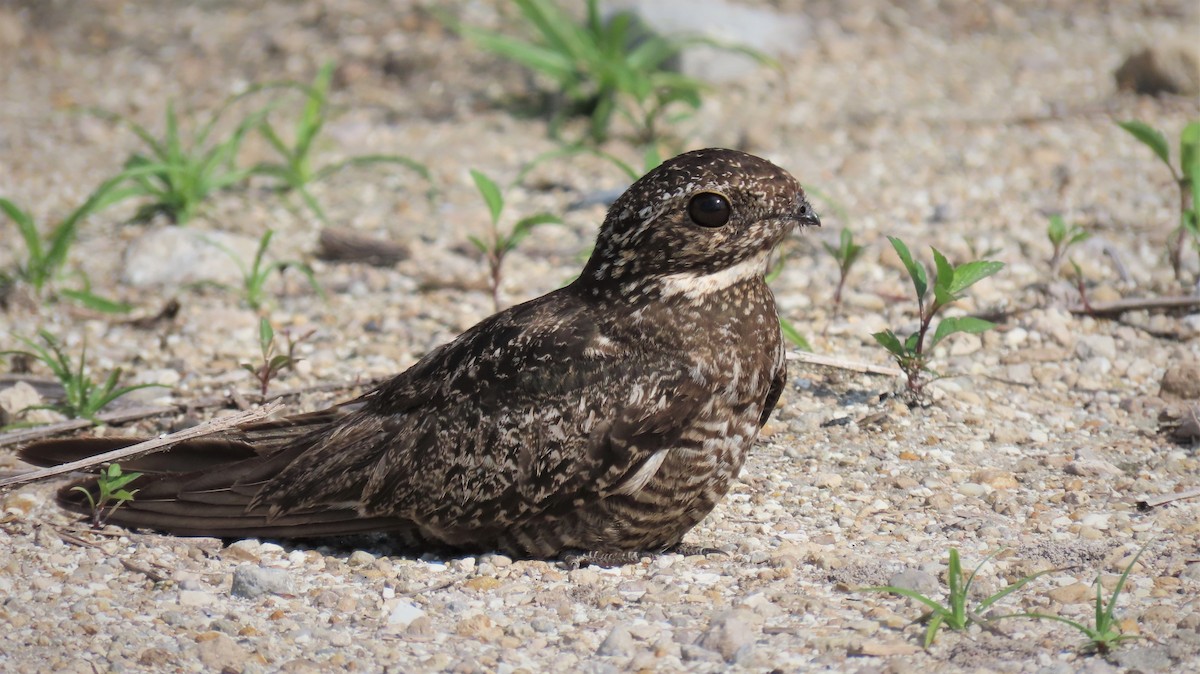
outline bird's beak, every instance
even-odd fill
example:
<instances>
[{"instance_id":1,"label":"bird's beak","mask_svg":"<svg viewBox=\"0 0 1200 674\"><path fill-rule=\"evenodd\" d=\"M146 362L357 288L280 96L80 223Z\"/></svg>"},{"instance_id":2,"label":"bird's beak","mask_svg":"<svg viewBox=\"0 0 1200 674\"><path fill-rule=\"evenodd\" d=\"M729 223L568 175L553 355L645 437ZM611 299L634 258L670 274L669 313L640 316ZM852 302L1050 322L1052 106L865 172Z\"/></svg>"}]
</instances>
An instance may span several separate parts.
<instances>
[{"instance_id":1,"label":"bird's beak","mask_svg":"<svg viewBox=\"0 0 1200 674\"><path fill-rule=\"evenodd\" d=\"M815 210L805 196L801 195L798 199L795 212L797 221L801 227L813 226L817 227L821 227L821 222Z\"/></svg>"}]
</instances>

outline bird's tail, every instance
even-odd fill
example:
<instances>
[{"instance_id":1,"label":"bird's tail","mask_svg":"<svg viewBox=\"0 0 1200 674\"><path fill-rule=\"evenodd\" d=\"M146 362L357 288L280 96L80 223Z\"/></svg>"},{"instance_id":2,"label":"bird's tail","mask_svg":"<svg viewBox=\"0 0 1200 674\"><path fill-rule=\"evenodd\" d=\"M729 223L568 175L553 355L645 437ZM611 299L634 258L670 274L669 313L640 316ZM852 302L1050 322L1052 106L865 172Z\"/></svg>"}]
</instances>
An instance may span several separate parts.
<instances>
[{"instance_id":1,"label":"bird's tail","mask_svg":"<svg viewBox=\"0 0 1200 674\"><path fill-rule=\"evenodd\" d=\"M120 487L133 496L118 505L111 495L105 501L101 481L109 479L98 465L93 474L64 486L58 493L58 503L67 510L89 516L95 521L186 536L209 536L225 538L310 538L402 529L404 523L386 518L360 516L352 504L295 511L273 516L268 505L251 505L260 489L308 446L304 437L319 424L329 423L323 412L244 426L229 434L183 442L163 451L119 463L122 474L141 473L139 477ZM35 466L55 466L133 445L140 438L75 438L41 441L21 449L19 457Z\"/></svg>"}]
</instances>

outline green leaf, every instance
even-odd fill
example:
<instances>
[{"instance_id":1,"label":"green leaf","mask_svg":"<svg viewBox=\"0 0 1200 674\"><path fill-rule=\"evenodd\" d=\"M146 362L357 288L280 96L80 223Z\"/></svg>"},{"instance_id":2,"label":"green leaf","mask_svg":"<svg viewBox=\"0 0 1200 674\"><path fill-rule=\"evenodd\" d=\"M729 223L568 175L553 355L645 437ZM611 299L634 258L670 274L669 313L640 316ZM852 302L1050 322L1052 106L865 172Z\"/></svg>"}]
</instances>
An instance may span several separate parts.
<instances>
[{"instance_id":1,"label":"green leaf","mask_svg":"<svg viewBox=\"0 0 1200 674\"><path fill-rule=\"evenodd\" d=\"M898 357L904 357L909 353L894 332L889 329L881 332L871 334L875 340L887 350L894 355Z\"/></svg>"},{"instance_id":2,"label":"green leaf","mask_svg":"<svg viewBox=\"0 0 1200 674\"><path fill-rule=\"evenodd\" d=\"M94 294L86 290L79 290L66 289L57 291L59 295L76 301L90 309L104 313L118 314L127 313L133 309L133 305L118 301L105 298Z\"/></svg>"},{"instance_id":3,"label":"green leaf","mask_svg":"<svg viewBox=\"0 0 1200 674\"><path fill-rule=\"evenodd\" d=\"M794 345L802 351L811 352L812 348L810 344L803 334L799 332L792 323L781 317L780 318L780 325L782 334Z\"/></svg>"},{"instance_id":4,"label":"green leaf","mask_svg":"<svg viewBox=\"0 0 1200 674\"><path fill-rule=\"evenodd\" d=\"M901 260L910 277L919 300L924 298L926 293L927 288L926 273L924 267L913 259L906 244L900 239L889 235L888 238Z\"/></svg>"},{"instance_id":5,"label":"green leaf","mask_svg":"<svg viewBox=\"0 0 1200 674\"><path fill-rule=\"evenodd\" d=\"M949 289L953 286L955 275L955 268L948 261L942 253L935 248L931 247L936 269L935 289Z\"/></svg>"},{"instance_id":6,"label":"green leaf","mask_svg":"<svg viewBox=\"0 0 1200 674\"><path fill-rule=\"evenodd\" d=\"M485 254L488 252L489 247L483 240L476 236L472 235L468 235L468 239L470 242L480 253Z\"/></svg>"},{"instance_id":7,"label":"green leaf","mask_svg":"<svg viewBox=\"0 0 1200 674\"><path fill-rule=\"evenodd\" d=\"M1200 178L1200 121L1194 121L1185 126L1180 135L1180 145L1181 167L1182 172L1191 179L1194 193L1198 186L1197 183Z\"/></svg>"},{"instance_id":8,"label":"green leaf","mask_svg":"<svg viewBox=\"0 0 1200 674\"><path fill-rule=\"evenodd\" d=\"M1148 147L1174 172L1174 168L1171 166L1169 146L1165 136L1159 131L1139 120L1131 120L1116 123L1122 128Z\"/></svg>"},{"instance_id":9,"label":"green leaf","mask_svg":"<svg viewBox=\"0 0 1200 674\"><path fill-rule=\"evenodd\" d=\"M949 615L948 609L930 598L916 591L905 588L893 586L875 586L862 588L860 591L878 592L885 592L895 594L918 601L928 607L935 617L941 616L942 617Z\"/></svg>"},{"instance_id":10,"label":"green leaf","mask_svg":"<svg viewBox=\"0 0 1200 674\"><path fill-rule=\"evenodd\" d=\"M953 303L962 296L953 294L944 286L939 283L934 288L934 295L935 303L933 311L935 313L942 308Z\"/></svg>"},{"instance_id":11,"label":"green leaf","mask_svg":"<svg viewBox=\"0 0 1200 674\"><path fill-rule=\"evenodd\" d=\"M1004 267L1004 263L996 261L982 260L964 263L954 269L954 282L950 285L949 290L956 295L984 278L994 275Z\"/></svg>"},{"instance_id":12,"label":"green leaf","mask_svg":"<svg viewBox=\"0 0 1200 674\"><path fill-rule=\"evenodd\" d=\"M112 499L121 502L126 502L134 500L134 496L139 490L128 491L128 490L121 489L116 491L115 491L110 495Z\"/></svg>"},{"instance_id":13,"label":"green leaf","mask_svg":"<svg viewBox=\"0 0 1200 674\"><path fill-rule=\"evenodd\" d=\"M484 199L488 207L493 224L497 224L504 205L504 201L500 191L496 184L484 174L474 169L470 169L470 173L479 192Z\"/></svg>"},{"instance_id":14,"label":"green leaf","mask_svg":"<svg viewBox=\"0 0 1200 674\"><path fill-rule=\"evenodd\" d=\"M273 342L275 333L269 321L264 317L260 317L259 328L259 338L260 346L265 354Z\"/></svg>"},{"instance_id":15,"label":"green leaf","mask_svg":"<svg viewBox=\"0 0 1200 674\"><path fill-rule=\"evenodd\" d=\"M70 491L78 491L83 493L89 503L89 507L92 511L96 509L96 502L94 498L89 490L81 486L73 486Z\"/></svg>"},{"instance_id":16,"label":"green leaf","mask_svg":"<svg viewBox=\"0 0 1200 674\"><path fill-rule=\"evenodd\" d=\"M1060 215L1056 214L1050 217L1047 232L1047 236L1053 246L1057 247L1066 237L1066 223Z\"/></svg>"},{"instance_id":17,"label":"green leaf","mask_svg":"<svg viewBox=\"0 0 1200 674\"><path fill-rule=\"evenodd\" d=\"M1097 598L1096 602L1097 620L1096 625L1097 629L1107 629L1113 622L1113 615L1118 598L1123 589L1130 574L1147 547L1147 542L1137 553L1124 570L1115 586L1110 600L1104 610L1102 615L1100 610L1103 605L1100 596L1100 589L1101 585L1098 577L1096 582L1097 590Z\"/></svg>"},{"instance_id":18,"label":"green leaf","mask_svg":"<svg viewBox=\"0 0 1200 674\"><path fill-rule=\"evenodd\" d=\"M517 245L531 234L535 227L547 224L562 224L562 220L556 216L548 213L539 213L522 219L515 224L511 232L507 238L503 247L506 252L513 250Z\"/></svg>"},{"instance_id":19,"label":"green leaf","mask_svg":"<svg viewBox=\"0 0 1200 674\"><path fill-rule=\"evenodd\" d=\"M978 334L993 328L995 324L989 321L969 316L943 318L939 323L937 328L929 345L931 349L948 336L958 333Z\"/></svg>"}]
</instances>

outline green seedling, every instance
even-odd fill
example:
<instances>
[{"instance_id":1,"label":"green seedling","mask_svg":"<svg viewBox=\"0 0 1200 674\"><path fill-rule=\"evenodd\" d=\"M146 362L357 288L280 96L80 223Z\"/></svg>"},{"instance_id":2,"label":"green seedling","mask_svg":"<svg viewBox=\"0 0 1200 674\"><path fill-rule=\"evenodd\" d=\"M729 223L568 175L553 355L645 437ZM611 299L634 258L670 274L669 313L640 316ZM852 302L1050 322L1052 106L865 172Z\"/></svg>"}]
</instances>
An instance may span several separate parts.
<instances>
[{"instance_id":1,"label":"green seedling","mask_svg":"<svg viewBox=\"0 0 1200 674\"><path fill-rule=\"evenodd\" d=\"M177 224L185 224L193 218L203 203L215 193L245 181L252 171L235 166L238 152L247 133L258 125L268 110L263 109L246 116L224 140L212 142L211 136L222 114L235 102L242 98L244 94L227 99L190 138L185 139L179 127L179 119L172 102L166 108L164 136L158 139L143 126L123 116L99 111L94 113L126 125L146 146L145 153L136 153L126 161L124 169L116 178L129 182L126 195L150 200L138 210L135 220L146 221L160 212Z\"/></svg>"},{"instance_id":2,"label":"green seedling","mask_svg":"<svg viewBox=\"0 0 1200 674\"><path fill-rule=\"evenodd\" d=\"M119 177L107 181L90 194L87 200L43 235L32 216L9 199L0 198L0 210L16 227L25 246L25 258L18 268L16 277L31 286L39 295L49 282L61 271L67 260L70 249L76 238L79 226L83 219L129 196L129 191L117 188L126 178Z\"/></svg>"},{"instance_id":3,"label":"green seedling","mask_svg":"<svg viewBox=\"0 0 1200 674\"><path fill-rule=\"evenodd\" d=\"M92 512L92 526L97 529L103 527L108 518L123 504L134 500L135 495L140 489L129 490L124 488L143 474L136 472L124 473L118 464L114 463L103 469L97 477L98 495L93 495L90 490L82 486L74 486L71 491L80 491L87 500Z\"/></svg>"},{"instance_id":4,"label":"green seedling","mask_svg":"<svg viewBox=\"0 0 1200 674\"><path fill-rule=\"evenodd\" d=\"M1123 642L1143 638L1136 635L1127 635L1122 633L1114 613L1116 604L1130 574L1145 550L1144 545L1124 570L1118 580L1108 601L1104 599L1099 575L1094 582L1096 591L1093 622L1091 626L1060 616L1033 612L1007 615L1002 617L1024 617L1056 621L1071 626L1083 634L1085 638L1084 650L1102 654L1106 654Z\"/></svg>"},{"instance_id":5,"label":"green seedling","mask_svg":"<svg viewBox=\"0 0 1200 674\"><path fill-rule=\"evenodd\" d=\"M898 238L888 236L889 240L899 256L911 280L917 296L919 319L919 329L902 340L890 329L873 334L874 339L888 351L906 376L908 392L916 398L922 394L928 373L938 377L929 367L930 351L946 338L957 333L981 333L995 326L992 322L969 316L941 318L931 336L930 331L934 318L944 309L963 297L967 289L979 281L995 274L1003 267L1003 263L984 260L972 261L953 267L936 248L931 248L936 266L936 276L933 286L929 285L925 266L913 258L904 242Z\"/></svg>"},{"instance_id":6,"label":"green seedling","mask_svg":"<svg viewBox=\"0 0 1200 674\"><path fill-rule=\"evenodd\" d=\"M780 317L780 325L782 335L797 348L803 351L812 352L811 345L804 335L789 321L786 318Z\"/></svg>"},{"instance_id":7,"label":"green seedling","mask_svg":"<svg viewBox=\"0 0 1200 674\"><path fill-rule=\"evenodd\" d=\"M1180 164L1178 168L1171 163L1169 143L1163 133L1139 120L1128 120L1117 124L1146 146L1166 165L1178 187L1179 197L1180 223L1174 238L1174 245L1169 247L1169 258L1177 280L1182 280L1182 250L1185 237L1190 235L1194 243L1200 240L1200 190L1196 189L1200 181L1200 121L1192 121L1181 131L1179 144Z\"/></svg>"},{"instance_id":8,"label":"green seedling","mask_svg":"<svg viewBox=\"0 0 1200 674\"><path fill-rule=\"evenodd\" d=\"M8 350L2 354L19 354L41 362L49 368L64 389L64 400L59 404L34 406L26 409L50 409L58 411L70 417L87 419L97 423L96 415L108 404L134 390L152 387L161 387L161 384L144 384L129 386L118 386L122 371L118 368L109 374L102 384L98 384L92 380L86 366L86 345L81 351L77 364L73 364L55 337L45 330L41 330L37 333L45 345L25 337L13 335L31 350Z\"/></svg>"},{"instance_id":9,"label":"green seedling","mask_svg":"<svg viewBox=\"0 0 1200 674\"><path fill-rule=\"evenodd\" d=\"M312 155L316 142L328 119L329 93L334 67L332 63L328 63L320 69L311 85L292 84L292 88L303 90L305 97L305 105L292 130L290 144L265 115L258 125L258 130L279 156L278 161L260 163L252 169L252 173L277 179L279 190L296 192L313 213L323 222L327 222L327 217L308 187L348 168L382 164L400 165L415 171L427 181L433 181L430 172L423 164L404 156L379 154L355 156L315 169Z\"/></svg>"},{"instance_id":10,"label":"green seedling","mask_svg":"<svg viewBox=\"0 0 1200 674\"><path fill-rule=\"evenodd\" d=\"M520 219L506 232L500 230L500 219L505 203L501 191L493 181L481 172L473 169L470 172L477 189L487 205L490 216L490 226L486 239L475 236L469 236L470 243L486 258L489 269L489 281L494 308L497 312L500 308L500 287L502 282L503 264L506 256L531 234L536 227L547 224L561 224L561 219L549 213L539 213Z\"/></svg>"},{"instance_id":11,"label":"green seedling","mask_svg":"<svg viewBox=\"0 0 1200 674\"><path fill-rule=\"evenodd\" d=\"M587 138L598 145L609 137L614 116L626 117L642 141L658 138L658 128L673 108L698 109L705 86L701 81L669 70L669 63L689 44L705 44L742 53L763 63L774 63L754 50L720 44L704 38L669 39L644 31L630 13L619 13L606 19L602 15L597 0L587 0L584 23L580 24L551 0L514 0L525 22L537 32L531 41L448 21L454 29L484 49L526 67L553 82L553 91L559 102L551 119L551 134L556 136L566 115L581 114L591 118Z\"/></svg>"},{"instance_id":12,"label":"green seedling","mask_svg":"<svg viewBox=\"0 0 1200 674\"><path fill-rule=\"evenodd\" d=\"M822 242L822 246L834 259L838 265L839 273L839 280L833 297L834 309L835 314L840 312L843 291L846 280L850 270L860 257L865 246L854 243L852 232L847 228L843 228L840 234L838 246L834 246L826 242Z\"/></svg>"},{"instance_id":13,"label":"green seedling","mask_svg":"<svg viewBox=\"0 0 1200 674\"><path fill-rule=\"evenodd\" d=\"M285 337L287 344L285 353L278 353L275 337L275 332L267 318L261 317L259 325L259 344L262 358L262 362L258 366L248 363L243 363L241 367L252 374L259 384L261 395L266 396L268 392L270 383L282 370L294 368L295 364L301 359L295 356L295 350L298 345L312 335L314 331L311 330L294 339L285 329Z\"/></svg>"},{"instance_id":14,"label":"green seedling","mask_svg":"<svg viewBox=\"0 0 1200 674\"><path fill-rule=\"evenodd\" d=\"M276 272L281 275L289 269L295 269L301 273L315 292L324 299L324 291L317 282L312 267L306 263L296 260L266 261L265 256L274 234L273 230L268 229L261 237L252 262L248 265L231 249L216 241L208 242L219 248L233 260L240 270L242 277L241 296L247 306L257 311L261 310L267 302L265 287L270 275Z\"/></svg>"},{"instance_id":15,"label":"green seedling","mask_svg":"<svg viewBox=\"0 0 1200 674\"><path fill-rule=\"evenodd\" d=\"M1094 311L1088 299L1087 290L1083 273L1081 267L1072 259L1069 261L1072 267L1073 272L1072 276L1075 283L1077 291L1080 296L1081 305L1088 314L1092 314Z\"/></svg>"},{"instance_id":16,"label":"green seedling","mask_svg":"<svg viewBox=\"0 0 1200 674\"><path fill-rule=\"evenodd\" d=\"M944 605L914 590L892 586L862 587L862 591L891 593L916 600L928 608L929 612L924 618L927 622L923 643L925 649L930 646L943 626L956 631L963 631L972 623L987 625L992 621L982 616L992 605L1039 577L1056 570L1051 569L1023 577L999 591L981 600L973 608L968 608L970 588L981 567L1002 551L998 551L986 557L965 579L957 549L950 548L947 575L947 597Z\"/></svg>"},{"instance_id":17,"label":"green seedling","mask_svg":"<svg viewBox=\"0 0 1200 674\"><path fill-rule=\"evenodd\" d=\"M564 143L559 147L540 154L524 166L519 173L513 184L523 184L527 176L536 168L545 162L584 154L594 156L604 160L614 166L632 182L636 180L662 163L662 155L657 143L648 143L642 155L642 163L640 172L635 165L625 161L613 154L584 143Z\"/></svg>"},{"instance_id":18,"label":"green seedling","mask_svg":"<svg viewBox=\"0 0 1200 674\"><path fill-rule=\"evenodd\" d=\"M812 348L805 336L788 320L780 315L779 321L780 323L781 334L796 347L801 350L811 352ZM775 261L765 276L765 281L769 283L773 282L782 272L786 257L784 254L780 254L775 257Z\"/></svg>"},{"instance_id":19,"label":"green seedling","mask_svg":"<svg viewBox=\"0 0 1200 674\"><path fill-rule=\"evenodd\" d=\"M1052 246L1052 255L1049 261L1050 270L1052 274L1057 274L1062 260L1071 246L1086 240L1090 237L1090 233L1085 230L1080 226L1075 224L1067 225L1063 218L1057 214L1051 216L1047 229L1047 237Z\"/></svg>"}]
</instances>

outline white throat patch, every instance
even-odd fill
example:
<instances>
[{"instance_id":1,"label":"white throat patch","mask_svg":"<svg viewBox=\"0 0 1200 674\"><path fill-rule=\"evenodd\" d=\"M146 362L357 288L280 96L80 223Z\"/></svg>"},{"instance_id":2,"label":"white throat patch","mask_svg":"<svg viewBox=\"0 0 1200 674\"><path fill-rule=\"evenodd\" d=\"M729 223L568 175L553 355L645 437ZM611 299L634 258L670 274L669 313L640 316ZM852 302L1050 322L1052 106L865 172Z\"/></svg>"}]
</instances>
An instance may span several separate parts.
<instances>
[{"instance_id":1,"label":"white throat patch","mask_svg":"<svg viewBox=\"0 0 1200 674\"><path fill-rule=\"evenodd\" d=\"M769 251L765 251L732 266L715 272L706 273L696 272L683 272L662 277L660 282L663 297L679 295L683 295L690 299L697 299L726 288L742 281L764 274Z\"/></svg>"}]
</instances>

